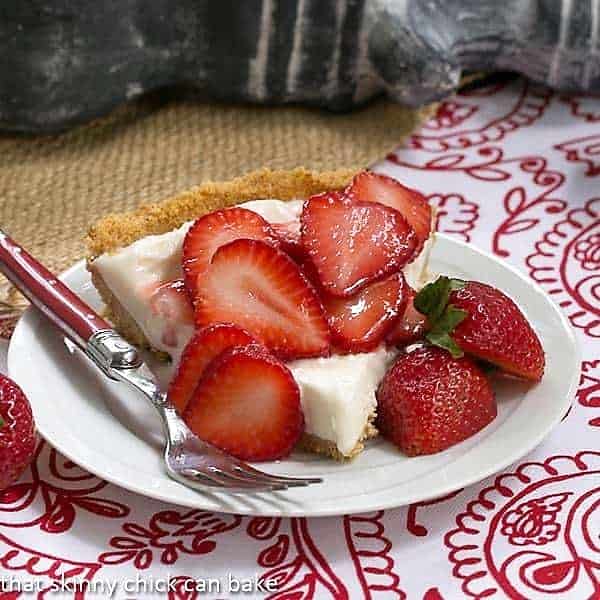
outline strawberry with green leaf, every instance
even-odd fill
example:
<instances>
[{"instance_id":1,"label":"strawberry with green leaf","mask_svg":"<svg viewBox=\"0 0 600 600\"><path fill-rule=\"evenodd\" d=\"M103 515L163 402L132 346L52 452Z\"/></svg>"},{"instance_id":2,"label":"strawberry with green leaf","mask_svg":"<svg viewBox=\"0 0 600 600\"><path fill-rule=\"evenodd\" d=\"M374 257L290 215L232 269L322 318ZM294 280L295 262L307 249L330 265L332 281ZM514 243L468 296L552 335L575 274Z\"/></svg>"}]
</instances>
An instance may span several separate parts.
<instances>
[{"instance_id":1,"label":"strawberry with green leaf","mask_svg":"<svg viewBox=\"0 0 600 600\"><path fill-rule=\"evenodd\" d=\"M545 357L539 338L517 305L501 291L489 285L473 281L466 281L441 276L436 281L425 286L415 297L414 304L417 310L427 316L429 328L425 338L432 344L448 350L455 359L466 353L488 362L513 375L538 382L544 373Z\"/></svg>"}]
</instances>

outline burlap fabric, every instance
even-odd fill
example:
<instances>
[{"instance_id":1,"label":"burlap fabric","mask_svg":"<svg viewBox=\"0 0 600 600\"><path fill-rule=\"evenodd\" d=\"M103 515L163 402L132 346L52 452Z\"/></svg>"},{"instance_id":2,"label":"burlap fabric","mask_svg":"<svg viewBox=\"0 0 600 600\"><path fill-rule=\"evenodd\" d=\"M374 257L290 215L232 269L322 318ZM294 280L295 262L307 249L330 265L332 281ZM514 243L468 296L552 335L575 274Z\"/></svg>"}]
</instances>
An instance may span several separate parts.
<instances>
[{"instance_id":1,"label":"burlap fabric","mask_svg":"<svg viewBox=\"0 0 600 600\"><path fill-rule=\"evenodd\" d=\"M224 180L261 167L286 168L301 166L317 170L328 170L340 167L361 168L382 157L416 126L428 110L413 111L382 100L348 115L294 107L269 108L254 106L228 106L202 103L191 99L150 97L121 108L107 118L59 136L36 138L0 136L0 225L54 271L60 271L84 256L84 236L89 225L104 214L133 208L141 203L158 200L194 186L207 179ZM9 288L3 280L2 291L5 296Z\"/></svg>"}]
</instances>

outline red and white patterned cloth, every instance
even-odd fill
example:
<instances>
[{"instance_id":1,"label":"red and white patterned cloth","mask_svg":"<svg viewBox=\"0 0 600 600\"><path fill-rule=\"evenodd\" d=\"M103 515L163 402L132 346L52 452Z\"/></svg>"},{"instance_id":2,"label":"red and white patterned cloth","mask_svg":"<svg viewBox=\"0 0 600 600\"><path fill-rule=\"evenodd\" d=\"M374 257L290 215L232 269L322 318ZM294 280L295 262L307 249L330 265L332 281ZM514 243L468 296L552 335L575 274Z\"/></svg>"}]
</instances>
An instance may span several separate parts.
<instances>
[{"instance_id":1,"label":"red and white patterned cloth","mask_svg":"<svg viewBox=\"0 0 600 600\"><path fill-rule=\"evenodd\" d=\"M34 465L15 486L0 495L0 577L35 582L42 591L56 580L121 581L114 597L147 597L141 590L123 589L126 581L175 578L174 591L156 593L154 597L196 598L185 578L222 580L220 598L236 597L228 591L228 576L277 578L280 590L268 597L282 599L404 598L426 600L463 598L600 599L600 99L580 96L565 97L519 79L465 93L442 104L434 117L397 152L380 164L380 169L422 190L439 209L438 229L502 257L538 282L571 319L583 351L581 383L570 413L538 449L503 473L441 499L392 510L354 516L319 519L243 518L172 506L129 493L83 471L42 442Z\"/></svg>"}]
</instances>

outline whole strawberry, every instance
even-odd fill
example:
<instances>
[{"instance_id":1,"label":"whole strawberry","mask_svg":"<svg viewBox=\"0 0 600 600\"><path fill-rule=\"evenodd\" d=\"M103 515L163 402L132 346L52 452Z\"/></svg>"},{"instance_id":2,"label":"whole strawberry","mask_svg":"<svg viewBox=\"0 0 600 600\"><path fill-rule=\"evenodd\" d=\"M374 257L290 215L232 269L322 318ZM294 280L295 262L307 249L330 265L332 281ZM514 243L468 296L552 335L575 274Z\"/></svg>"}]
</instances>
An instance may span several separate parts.
<instances>
[{"instance_id":1,"label":"whole strawberry","mask_svg":"<svg viewBox=\"0 0 600 600\"><path fill-rule=\"evenodd\" d=\"M0 490L3 490L15 482L20 476L33 459L36 441L35 427L31 408L27 399L19 387L9 378L0 375Z\"/></svg>"},{"instance_id":2,"label":"whole strawberry","mask_svg":"<svg viewBox=\"0 0 600 600\"><path fill-rule=\"evenodd\" d=\"M432 346L423 346L411 352L402 354L386 374L379 387L377 394L378 406L377 426L382 435L410 456L430 454L444 450L478 432L495 418L497 411L494 395L490 385L480 368L469 357L454 358L445 350Z\"/></svg>"},{"instance_id":3,"label":"whole strawberry","mask_svg":"<svg viewBox=\"0 0 600 600\"><path fill-rule=\"evenodd\" d=\"M424 287L415 298L415 308L427 316L428 328L427 339L432 343L448 350L456 357L466 353L493 364L508 373L537 382L542 378L545 365L544 351L537 335L515 302L498 289L483 283L442 277Z\"/></svg>"}]
</instances>

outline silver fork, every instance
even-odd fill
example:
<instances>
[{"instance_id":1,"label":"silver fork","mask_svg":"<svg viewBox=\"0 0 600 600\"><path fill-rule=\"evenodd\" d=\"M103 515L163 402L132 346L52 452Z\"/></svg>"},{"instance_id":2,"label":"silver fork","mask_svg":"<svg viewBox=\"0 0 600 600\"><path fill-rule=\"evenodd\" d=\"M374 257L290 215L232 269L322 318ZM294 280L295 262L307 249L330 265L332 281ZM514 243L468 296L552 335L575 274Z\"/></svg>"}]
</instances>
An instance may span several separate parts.
<instances>
[{"instance_id":1,"label":"silver fork","mask_svg":"<svg viewBox=\"0 0 600 600\"><path fill-rule=\"evenodd\" d=\"M99 367L104 374L114 380L126 383L147 398L157 410L163 424L166 438L164 456L167 473L170 477L188 487L205 492L251 493L278 491L322 482L321 478L297 478L274 475L261 471L203 441L190 431L165 394L160 389L155 377L142 360L136 349L124 339L103 319L46 268L0 229L0 271L40 310Z\"/></svg>"}]
</instances>

